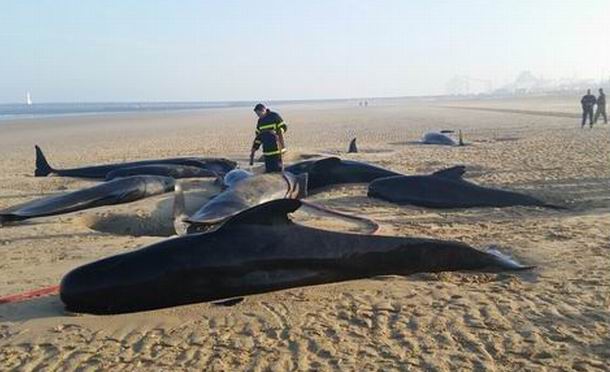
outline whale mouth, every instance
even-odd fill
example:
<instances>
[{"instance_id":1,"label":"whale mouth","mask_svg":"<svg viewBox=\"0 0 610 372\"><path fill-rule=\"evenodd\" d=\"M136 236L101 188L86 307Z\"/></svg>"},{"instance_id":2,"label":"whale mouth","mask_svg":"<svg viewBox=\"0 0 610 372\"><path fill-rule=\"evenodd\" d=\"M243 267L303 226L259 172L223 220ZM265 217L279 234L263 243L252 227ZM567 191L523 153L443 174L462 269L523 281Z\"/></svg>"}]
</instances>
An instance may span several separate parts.
<instances>
[{"instance_id":1,"label":"whale mouth","mask_svg":"<svg viewBox=\"0 0 610 372\"><path fill-rule=\"evenodd\" d=\"M377 198L379 197L379 193L374 189L370 188L369 189L367 192L367 197L373 198Z\"/></svg>"}]
</instances>

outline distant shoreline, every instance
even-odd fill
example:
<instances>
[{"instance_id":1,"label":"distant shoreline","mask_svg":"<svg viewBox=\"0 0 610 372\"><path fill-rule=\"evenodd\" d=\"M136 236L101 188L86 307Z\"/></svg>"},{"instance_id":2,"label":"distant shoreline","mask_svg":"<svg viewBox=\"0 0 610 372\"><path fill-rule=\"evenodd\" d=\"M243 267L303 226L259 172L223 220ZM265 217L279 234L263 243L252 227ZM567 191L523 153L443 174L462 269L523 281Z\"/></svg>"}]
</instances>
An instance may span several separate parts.
<instances>
[{"instance_id":1,"label":"distant shoreline","mask_svg":"<svg viewBox=\"0 0 610 372\"><path fill-rule=\"evenodd\" d=\"M0 122L19 120L26 120L63 117L88 116L96 116L112 114L146 113L184 112L213 109L234 108L254 106L258 101L214 101L210 102L98 102L76 103L35 103L31 105L22 104L0 104ZM324 103L347 103L352 102L356 104L360 102L377 103L382 102L386 103L402 101L421 102L479 101L488 101L538 97L567 96L567 94L534 94L530 95L493 96L489 95L473 95L451 96L446 95L430 96L371 97L353 98L308 99L296 100L264 100L260 101L272 105L309 104Z\"/></svg>"}]
</instances>

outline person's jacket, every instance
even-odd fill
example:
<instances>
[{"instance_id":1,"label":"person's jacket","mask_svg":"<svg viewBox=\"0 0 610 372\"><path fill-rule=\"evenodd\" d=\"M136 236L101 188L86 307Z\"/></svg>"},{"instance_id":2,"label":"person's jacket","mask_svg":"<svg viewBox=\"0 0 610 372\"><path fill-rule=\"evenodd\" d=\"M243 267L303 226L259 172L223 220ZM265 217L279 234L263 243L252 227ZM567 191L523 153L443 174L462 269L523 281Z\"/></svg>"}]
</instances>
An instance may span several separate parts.
<instances>
[{"instance_id":1,"label":"person's jacket","mask_svg":"<svg viewBox=\"0 0 610 372\"><path fill-rule=\"evenodd\" d=\"M596 103L597 102L596 97L590 94L586 94L588 95L583 96L581 100L582 107L585 108L589 108L593 107Z\"/></svg>"},{"instance_id":2,"label":"person's jacket","mask_svg":"<svg viewBox=\"0 0 610 372\"><path fill-rule=\"evenodd\" d=\"M259 118L255 133L255 139L253 145L253 150L258 150L262 143L263 149L263 155L267 156L279 154L285 151L285 150L279 142L278 136L286 132L287 130L287 126L280 115L272 111L268 111L263 117Z\"/></svg>"}]
</instances>

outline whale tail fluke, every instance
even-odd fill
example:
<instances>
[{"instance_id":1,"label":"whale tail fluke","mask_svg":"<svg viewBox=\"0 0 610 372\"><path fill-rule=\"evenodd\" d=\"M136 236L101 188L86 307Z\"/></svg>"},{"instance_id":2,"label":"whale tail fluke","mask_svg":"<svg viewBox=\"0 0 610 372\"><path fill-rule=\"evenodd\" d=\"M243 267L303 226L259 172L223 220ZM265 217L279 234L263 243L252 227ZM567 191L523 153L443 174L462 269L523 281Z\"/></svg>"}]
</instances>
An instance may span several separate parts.
<instances>
[{"instance_id":1,"label":"whale tail fluke","mask_svg":"<svg viewBox=\"0 0 610 372\"><path fill-rule=\"evenodd\" d=\"M187 235L188 223L184 222L187 217L183 190L180 182L176 182L174 189L173 221L175 231L177 235L182 236Z\"/></svg>"},{"instance_id":2,"label":"whale tail fluke","mask_svg":"<svg viewBox=\"0 0 610 372\"><path fill-rule=\"evenodd\" d=\"M493 266L497 267L503 270L509 270L516 271L527 270L535 268L535 266L526 266L521 264L513 258L505 254L500 251L494 246L489 246L484 252L490 255L493 261Z\"/></svg>"},{"instance_id":3,"label":"whale tail fluke","mask_svg":"<svg viewBox=\"0 0 610 372\"><path fill-rule=\"evenodd\" d=\"M35 145L36 155L36 162L35 177L44 177L55 171L49 164L47 160L39 146Z\"/></svg>"}]
</instances>

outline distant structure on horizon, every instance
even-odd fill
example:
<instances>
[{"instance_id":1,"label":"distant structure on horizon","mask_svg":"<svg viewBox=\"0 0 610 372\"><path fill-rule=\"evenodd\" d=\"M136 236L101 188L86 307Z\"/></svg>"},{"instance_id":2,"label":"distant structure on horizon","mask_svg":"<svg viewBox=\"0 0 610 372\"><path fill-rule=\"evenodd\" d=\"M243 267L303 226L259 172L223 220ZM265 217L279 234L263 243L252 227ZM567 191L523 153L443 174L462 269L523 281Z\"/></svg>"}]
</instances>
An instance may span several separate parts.
<instances>
[{"instance_id":1,"label":"distant structure on horizon","mask_svg":"<svg viewBox=\"0 0 610 372\"><path fill-rule=\"evenodd\" d=\"M567 94L580 93L590 89L597 89L599 88L610 89L610 78L603 80L570 78L548 79L534 75L531 71L526 70L519 73L514 81L503 86L497 89L492 89L491 82L484 79L477 79L464 76L456 76L446 83L446 92L448 95L461 96L507 96L541 94Z\"/></svg>"},{"instance_id":2,"label":"distant structure on horizon","mask_svg":"<svg viewBox=\"0 0 610 372\"><path fill-rule=\"evenodd\" d=\"M26 92L26 104L27 106L31 106L33 104L30 92L28 92L30 91Z\"/></svg>"},{"instance_id":3,"label":"distant structure on horizon","mask_svg":"<svg viewBox=\"0 0 610 372\"><path fill-rule=\"evenodd\" d=\"M489 94L493 89L493 84L491 80L474 78L467 76L464 75L460 76L455 76L450 80L446 84L446 90L447 94L452 95L468 95Z\"/></svg>"},{"instance_id":4,"label":"distant structure on horizon","mask_svg":"<svg viewBox=\"0 0 610 372\"><path fill-rule=\"evenodd\" d=\"M516 95L547 94L566 94L581 93L589 89L606 88L610 83L610 79L606 80L584 79L579 79L575 77L571 78L547 79L535 76L531 71L523 71L517 77L514 82L508 84L490 93L495 96Z\"/></svg>"}]
</instances>

